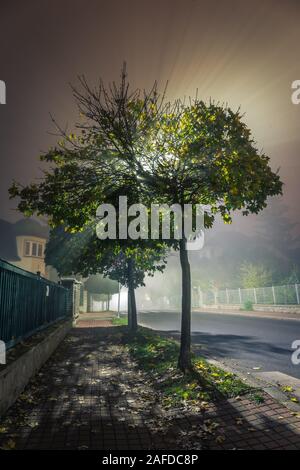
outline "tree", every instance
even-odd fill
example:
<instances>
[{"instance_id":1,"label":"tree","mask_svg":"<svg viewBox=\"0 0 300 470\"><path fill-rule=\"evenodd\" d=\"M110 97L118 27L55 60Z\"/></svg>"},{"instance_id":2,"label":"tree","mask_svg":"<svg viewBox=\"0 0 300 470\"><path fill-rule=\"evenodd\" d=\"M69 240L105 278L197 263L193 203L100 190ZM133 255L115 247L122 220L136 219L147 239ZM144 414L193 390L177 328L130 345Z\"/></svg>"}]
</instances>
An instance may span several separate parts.
<instances>
[{"instance_id":1,"label":"tree","mask_svg":"<svg viewBox=\"0 0 300 470\"><path fill-rule=\"evenodd\" d=\"M141 166L141 158L148 136L159 116L163 106L163 97L159 97L155 83L149 92L138 90L130 92L126 77L125 66L122 71L120 86L113 84L106 88L101 80L97 89L90 88L84 77L80 77L80 90L73 87L73 94L79 109L81 120L76 126L76 133L62 128L52 119L57 128L60 139L56 146L39 158L51 166L49 170L45 170L43 180L24 187L15 181L9 191L11 197L19 197L18 209L28 216L34 214L47 216L51 227L64 226L66 231L72 233L83 233L82 240L87 246L91 243L99 260L109 260L119 252L125 253L125 260L129 290L129 307L136 318L136 305L134 295L134 274L140 274L140 267L135 268L134 263L144 257L139 255L139 249L144 250L148 247L147 241L124 240L119 244L106 239L108 249L104 249L106 243L101 243L101 250L105 251L103 256L96 250L97 244L90 230L96 218L96 209L101 203L112 204L116 208L119 195L127 195L128 204L146 201L145 183L139 177ZM74 248L81 260L80 271L88 270L87 261L91 262L92 255L84 260L78 246ZM149 249L152 254L149 259L157 258L154 251L159 253L161 244L156 246L150 242ZM148 269L150 273L157 265Z\"/></svg>"},{"instance_id":2,"label":"tree","mask_svg":"<svg viewBox=\"0 0 300 470\"><path fill-rule=\"evenodd\" d=\"M243 288L248 288L261 287L272 286L272 272L261 264L256 264L245 262L240 266L241 279L241 283Z\"/></svg>"},{"instance_id":3,"label":"tree","mask_svg":"<svg viewBox=\"0 0 300 470\"><path fill-rule=\"evenodd\" d=\"M144 280L146 275L153 276L156 270L157 271L163 272L166 262L167 250L163 244L156 244L154 248L144 247L146 248L137 247L124 252L120 250L117 256L116 256L106 264L105 269L111 279L115 279L119 281L121 285L128 287L128 325L131 330L136 330L137 326L137 315L136 302L134 292L137 287L141 286L145 286Z\"/></svg>"},{"instance_id":4,"label":"tree","mask_svg":"<svg viewBox=\"0 0 300 470\"><path fill-rule=\"evenodd\" d=\"M157 271L163 272L168 252L165 245L158 241L151 241L146 245L138 245L126 240L122 241L114 240L100 240L96 235L96 231L93 223L80 232L70 233L62 225L51 230L49 240L46 247L45 257L46 263L55 267L60 275L79 274L86 277L100 273L112 280L118 281L121 285L128 288L128 322L130 330L135 330L137 326L137 311L134 291L137 287L145 285L144 280L146 275L151 276Z\"/></svg>"},{"instance_id":5,"label":"tree","mask_svg":"<svg viewBox=\"0 0 300 470\"><path fill-rule=\"evenodd\" d=\"M106 278L102 275L98 274L94 275L88 277L84 284L84 286L89 293L105 295L107 300L107 310L109 310L110 302L111 298L113 294L118 293L119 290L118 283L106 277Z\"/></svg>"},{"instance_id":6,"label":"tree","mask_svg":"<svg viewBox=\"0 0 300 470\"><path fill-rule=\"evenodd\" d=\"M300 273L299 266L298 266L294 264L289 274L285 280L284 279L284 283L289 284L299 284L300 278Z\"/></svg>"},{"instance_id":7,"label":"tree","mask_svg":"<svg viewBox=\"0 0 300 470\"><path fill-rule=\"evenodd\" d=\"M243 122L239 111L233 112L230 108L211 102L207 104L197 98L186 104L177 102L171 110L164 113L160 118L153 133L153 138L149 140L143 163L142 173L154 198L170 205L176 203L180 205L184 213L184 204L201 204L207 207L204 218L205 228L213 226L215 216L218 212L226 223L231 223L231 213L235 210L242 210L243 215L260 212L266 205L267 197L281 193L282 185L278 174L273 172L269 165L269 159L266 155L259 153L251 136L251 132ZM182 272L182 303L181 344L178 365L181 370L185 371L191 368L190 346L191 342L191 279L186 236L179 241L174 240L174 246L180 250L180 261ZM182 223L184 227L184 217Z\"/></svg>"},{"instance_id":8,"label":"tree","mask_svg":"<svg viewBox=\"0 0 300 470\"><path fill-rule=\"evenodd\" d=\"M213 225L215 214L220 213L225 223L231 223L231 211L242 210L244 215L257 213L266 206L267 197L281 193L282 184L277 173L271 170L268 157L258 152L249 130L243 122L239 111L234 112L228 107L212 103L207 104L197 99L191 100L186 104L176 100L174 104L165 103L163 95L158 95L156 83L149 92L131 92L123 69L120 87L113 85L107 89L101 81L97 89L90 89L84 78L80 78L82 91L72 89L84 122L78 125L79 135L70 134L59 128L63 141L44 156L46 160L55 164L55 168L46 174L43 182L25 187L15 184L10 189L10 194L21 198L18 206L21 211L30 215L34 212L48 215L55 226L65 223L69 230L82 231L94 216L97 206L101 203L114 203L120 195L128 195L128 202L179 204L183 212L184 204L202 204L210 207L205 212L204 220L206 229ZM179 250L182 273L182 311L180 355L178 365L181 370L185 371L191 368L190 346L191 340L191 279L186 236L179 240L170 238L169 244ZM181 222L184 227L184 215Z\"/></svg>"}]
</instances>

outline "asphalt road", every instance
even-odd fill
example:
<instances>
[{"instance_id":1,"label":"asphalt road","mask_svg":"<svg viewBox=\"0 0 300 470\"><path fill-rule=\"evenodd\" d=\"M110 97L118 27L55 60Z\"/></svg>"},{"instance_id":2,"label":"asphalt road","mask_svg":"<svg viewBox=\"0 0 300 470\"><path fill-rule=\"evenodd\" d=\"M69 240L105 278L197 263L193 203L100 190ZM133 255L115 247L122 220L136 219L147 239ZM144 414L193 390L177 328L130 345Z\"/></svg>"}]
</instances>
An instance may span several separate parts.
<instances>
[{"instance_id":1,"label":"asphalt road","mask_svg":"<svg viewBox=\"0 0 300 470\"><path fill-rule=\"evenodd\" d=\"M201 354L229 363L245 370L252 371L259 366L261 371L278 371L300 379L300 365L292 365L291 358L292 350L291 345L294 340L300 340L300 321L294 320L285 320L268 318L246 317L228 314L208 313L192 313L192 342L201 346ZM178 312L140 312L139 317L139 323L156 330L167 331L178 334L180 327L180 316Z\"/></svg>"}]
</instances>

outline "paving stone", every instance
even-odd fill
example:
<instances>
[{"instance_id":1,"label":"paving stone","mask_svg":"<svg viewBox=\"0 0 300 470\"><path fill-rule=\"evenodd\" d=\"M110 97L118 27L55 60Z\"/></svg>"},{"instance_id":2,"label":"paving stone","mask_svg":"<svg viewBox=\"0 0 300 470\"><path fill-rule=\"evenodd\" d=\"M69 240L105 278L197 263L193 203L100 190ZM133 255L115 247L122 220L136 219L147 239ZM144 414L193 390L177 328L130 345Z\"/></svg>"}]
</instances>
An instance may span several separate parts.
<instances>
[{"instance_id":1,"label":"paving stone","mask_svg":"<svg viewBox=\"0 0 300 470\"><path fill-rule=\"evenodd\" d=\"M139 371L123 346L110 336L112 329L109 320L87 319L79 323L66 338L50 359L24 390L23 399L18 401L0 421L0 428L8 428L5 432L0 432L0 447L6 447L8 440L13 440L17 449L117 449L121 450L156 449L198 449L200 439L199 435L186 438L181 433L189 433L194 426L197 430L208 419L219 424L217 431L202 442L203 448L220 449L300 449L300 419L292 414L286 407L264 393L264 403L258 404L245 397L210 403L205 411L195 412L191 409L175 409L166 411L165 428L161 429L157 425L161 425L160 409L157 404L157 393L147 374Z\"/></svg>"}]
</instances>

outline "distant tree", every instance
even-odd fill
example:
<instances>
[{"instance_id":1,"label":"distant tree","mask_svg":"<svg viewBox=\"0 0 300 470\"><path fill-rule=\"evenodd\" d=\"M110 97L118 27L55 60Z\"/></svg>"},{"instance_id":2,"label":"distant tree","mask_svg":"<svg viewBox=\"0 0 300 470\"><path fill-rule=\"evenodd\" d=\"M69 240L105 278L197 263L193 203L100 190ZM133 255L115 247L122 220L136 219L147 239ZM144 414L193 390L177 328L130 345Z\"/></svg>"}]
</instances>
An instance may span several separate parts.
<instances>
[{"instance_id":1,"label":"distant tree","mask_svg":"<svg viewBox=\"0 0 300 470\"><path fill-rule=\"evenodd\" d=\"M300 281L300 270L298 266L294 264L290 272L287 277L284 281L283 283L290 284L298 284Z\"/></svg>"},{"instance_id":2,"label":"distant tree","mask_svg":"<svg viewBox=\"0 0 300 470\"><path fill-rule=\"evenodd\" d=\"M228 107L212 103L206 104L196 98L185 104L178 102L159 119L142 161L141 175L147 182L149 189L157 200L170 205L175 203L180 205L184 213L184 204L202 204L207 207L204 218L205 227L209 228L213 225L215 214L219 213L225 223L231 223L231 213L235 210L242 210L243 215L260 212L266 205L267 197L281 193L282 184L278 175L271 170L268 157L257 150L250 131L243 122L239 111L234 112ZM173 246L179 249L182 272L182 303L181 344L178 365L181 370L185 371L191 368L190 346L191 342L191 277L187 246L187 240L184 236L180 241L174 240ZM184 216L181 223L184 227Z\"/></svg>"},{"instance_id":3,"label":"distant tree","mask_svg":"<svg viewBox=\"0 0 300 470\"><path fill-rule=\"evenodd\" d=\"M271 200L266 209L258 216L257 233L265 239L276 250L280 251L288 256L295 245L299 245L299 238L294 234L298 224L293 222L292 221L289 212L288 207L283 203L282 199L276 197Z\"/></svg>"},{"instance_id":4,"label":"distant tree","mask_svg":"<svg viewBox=\"0 0 300 470\"><path fill-rule=\"evenodd\" d=\"M112 280L107 277L106 278L102 275L98 274L99 275L92 275L84 282L84 286L86 290L90 293L95 294L99 294L106 297L107 304L107 308L109 311L110 302L112 295L118 293L119 289L118 282Z\"/></svg>"},{"instance_id":5,"label":"distant tree","mask_svg":"<svg viewBox=\"0 0 300 470\"><path fill-rule=\"evenodd\" d=\"M241 284L243 288L247 288L262 287L271 286L273 281L272 276L272 271L268 269L261 264L255 264L248 262L244 262L240 268L240 274Z\"/></svg>"},{"instance_id":6,"label":"distant tree","mask_svg":"<svg viewBox=\"0 0 300 470\"><path fill-rule=\"evenodd\" d=\"M51 229L49 240L46 246L46 263L55 267L60 275L79 274L86 277L100 273L112 280L118 281L123 286L128 287L128 316L130 329L134 331L137 327L137 312L134 292L137 287L145 285L144 280L146 275L151 276L157 271L163 272L168 252L165 245L158 241L153 241L146 246L131 245L125 240L123 244L116 240L101 240L97 238L93 223L80 232L70 233L62 226Z\"/></svg>"}]
</instances>

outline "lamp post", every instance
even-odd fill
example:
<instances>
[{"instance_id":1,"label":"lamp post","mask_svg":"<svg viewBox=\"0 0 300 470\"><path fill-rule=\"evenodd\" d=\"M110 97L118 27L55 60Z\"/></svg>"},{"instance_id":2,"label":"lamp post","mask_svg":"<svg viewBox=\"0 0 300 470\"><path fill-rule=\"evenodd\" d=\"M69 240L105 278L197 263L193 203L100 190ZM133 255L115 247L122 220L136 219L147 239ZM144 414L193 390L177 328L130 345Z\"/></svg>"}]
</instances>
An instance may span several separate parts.
<instances>
[{"instance_id":1,"label":"lamp post","mask_svg":"<svg viewBox=\"0 0 300 470\"><path fill-rule=\"evenodd\" d=\"M120 289L121 291L120 283L118 283L118 318L120 318Z\"/></svg>"}]
</instances>

